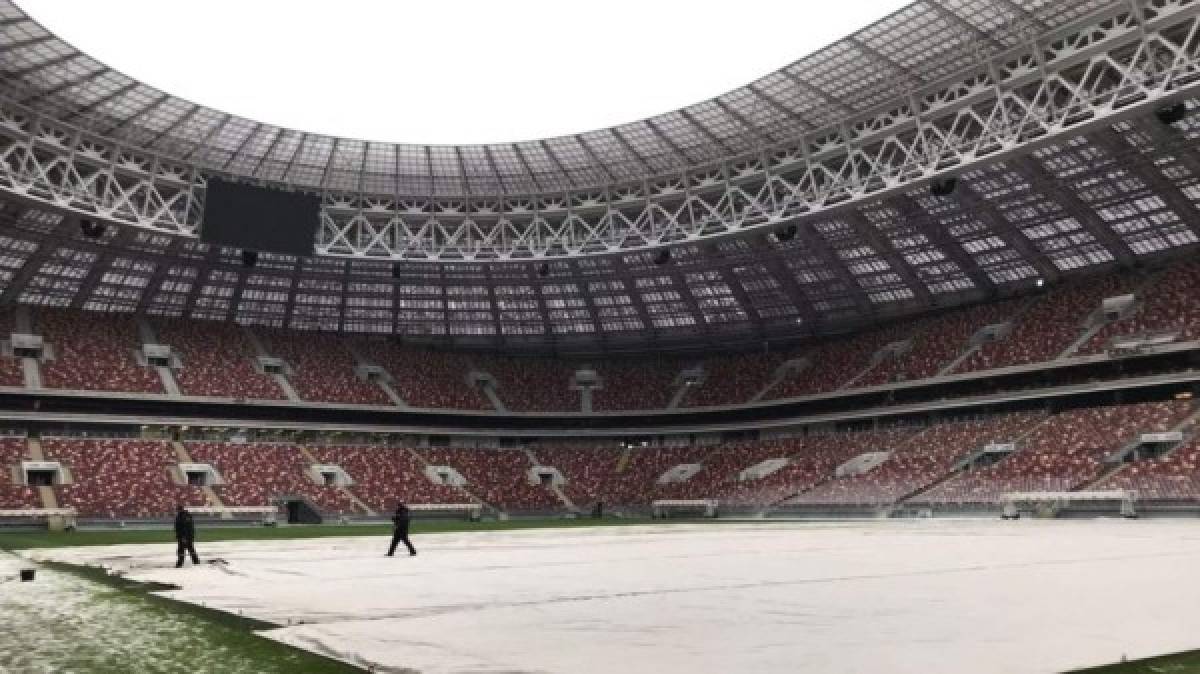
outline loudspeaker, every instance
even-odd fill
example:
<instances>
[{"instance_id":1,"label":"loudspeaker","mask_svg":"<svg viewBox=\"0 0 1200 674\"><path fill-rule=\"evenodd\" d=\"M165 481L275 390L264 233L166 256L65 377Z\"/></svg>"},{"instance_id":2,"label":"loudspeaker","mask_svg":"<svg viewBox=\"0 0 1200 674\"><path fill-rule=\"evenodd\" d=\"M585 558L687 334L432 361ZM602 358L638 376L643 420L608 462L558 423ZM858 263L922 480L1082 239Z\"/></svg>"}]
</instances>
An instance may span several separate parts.
<instances>
[{"instance_id":1,"label":"loudspeaker","mask_svg":"<svg viewBox=\"0 0 1200 674\"><path fill-rule=\"evenodd\" d=\"M550 269L548 263L543 262L538 265L536 269L537 276L540 278L546 278L549 274Z\"/></svg>"},{"instance_id":2,"label":"loudspeaker","mask_svg":"<svg viewBox=\"0 0 1200 674\"><path fill-rule=\"evenodd\" d=\"M391 274L393 279L400 280L402 277L402 267L400 262L393 262L391 269Z\"/></svg>"},{"instance_id":3,"label":"loudspeaker","mask_svg":"<svg viewBox=\"0 0 1200 674\"><path fill-rule=\"evenodd\" d=\"M1174 104L1160 108L1155 111L1155 115L1162 124L1167 125L1172 125L1184 119L1187 114L1187 108L1184 102L1179 102Z\"/></svg>"},{"instance_id":4,"label":"loudspeaker","mask_svg":"<svg viewBox=\"0 0 1200 674\"><path fill-rule=\"evenodd\" d=\"M652 259L655 265L664 265L670 262L671 258L671 254L670 249L664 248L655 253Z\"/></svg>"},{"instance_id":5,"label":"loudspeaker","mask_svg":"<svg viewBox=\"0 0 1200 674\"><path fill-rule=\"evenodd\" d=\"M250 250L243 250L241 254L243 266L249 268L255 267L258 257L258 252Z\"/></svg>"},{"instance_id":6,"label":"loudspeaker","mask_svg":"<svg viewBox=\"0 0 1200 674\"><path fill-rule=\"evenodd\" d=\"M797 225L791 224L779 228L774 232L777 240L780 242L785 242L790 241L795 238L798 232Z\"/></svg>"},{"instance_id":7,"label":"loudspeaker","mask_svg":"<svg viewBox=\"0 0 1200 674\"><path fill-rule=\"evenodd\" d=\"M930 185L930 194L936 197L947 197L953 194L957 185L957 181L954 176L949 177L933 181Z\"/></svg>"},{"instance_id":8,"label":"loudspeaker","mask_svg":"<svg viewBox=\"0 0 1200 674\"><path fill-rule=\"evenodd\" d=\"M80 227L82 235L87 238L94 239L98 239L102 237L106 230L106 226L102 223L89 219L80 219Z\"/></svg>"}]
</instances>

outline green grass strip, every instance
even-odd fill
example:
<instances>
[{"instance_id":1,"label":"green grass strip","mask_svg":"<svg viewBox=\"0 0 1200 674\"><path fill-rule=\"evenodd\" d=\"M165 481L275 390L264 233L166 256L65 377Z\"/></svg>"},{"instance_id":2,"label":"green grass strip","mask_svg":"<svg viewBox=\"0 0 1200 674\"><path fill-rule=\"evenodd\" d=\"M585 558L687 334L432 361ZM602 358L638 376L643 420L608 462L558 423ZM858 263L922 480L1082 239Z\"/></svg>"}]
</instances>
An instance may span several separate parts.
<instances>
[{"instance_id":1,"label":"green grass strip","mask_svg":"<svg viewBox=\"0 0 1200 674\"><path fill-rule=\"evenodd\" d=\"M39 609L18 597L9 603L6 619L21 628L22 634L9 634L5 644L0 644L0 671L50 671L77 674L128 674L132 672L188 672L194 674L361 674L362 669L259 636L252 631L274 626L151 594L157 588L109 576L100 569L53 563L40 565L38 578L32 583L22 583L22 591L37 592L49 583L53 597L67 602L74 610L86 609L86 618L50 606ZM33 635L33 641L25 643L23 635Z\"/></svg>"}]
</instances>

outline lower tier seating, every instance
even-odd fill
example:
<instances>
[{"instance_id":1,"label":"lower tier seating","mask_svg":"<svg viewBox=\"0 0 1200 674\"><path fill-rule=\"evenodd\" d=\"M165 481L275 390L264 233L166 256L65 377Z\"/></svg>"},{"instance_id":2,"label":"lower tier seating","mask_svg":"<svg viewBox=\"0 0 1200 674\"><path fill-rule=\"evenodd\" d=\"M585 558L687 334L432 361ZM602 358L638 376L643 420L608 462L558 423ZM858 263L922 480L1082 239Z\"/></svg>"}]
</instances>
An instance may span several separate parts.
<instances>
[{"instance_id":1,"label":"lower tier seating","mask_svg":"<svg viewBox=\"0 0 1200 674\"><path fill-rule=\"evenodd\" d=\"M203 505L207 502L201 488L176 485L169 472L177 460L169 443L158 441L106 439L46 438L41 442L46 459L59 461L69 469L72 483L54 487L59 506L75 508L81 518L168 518L178 505Z\"/></svg>"},{"instance_id":2,"label":"lower tier seating","mask_svg":"<svg viewBox=\"0 0 1200 674\"><path fill-rule=\"evenodd\" d=\"M38 508L42 505L36 489L12 482L13 469L19 466L20 462L27 458L26 443L24 437L0 436L0 509Z\"/></svg>"},{"instance_id":3,"label":"lower tier seating","mask_svg":"<svg viewBox=\"0 0 1200 674\"><path fill-rule=\"evenodd\" d=\"M786 443L756 441L731 443L712 448L700 461L702 469L685 481L655 486L651 496L656 499L699 499L721 497L732 485L737 483L739 473L744 469L770 458L781 458L787 454Z\"/></svg>"},{"instance_id":4,"label":"lower tier seating","mask_svg":"<svg viewBox=\"0 0 1200 674\"><path fill-rule=\"evenodd\" d=\"M349 490L377 513L390 513L399 502L414 504L463 503L474 501L460 489L434 483L424 473L425 464L406 448L371 446L315 447L311 450L320 462L340 466L355 483Z\"/></svg>"},{"instance_id":5,"label":"lower tier seating","mask_svg":"<svg viewBox=\"0 0 1200 674\"><path fill-rule=\"evenodd\" d=\"M430 464L451 466L467 479L466 490L486 503L506 510L525 511L559 510L563 504L551 490L543 486L530 484L528 474L533 465L523 450L435 449L428 449L417 452Z\"/></svg>"},{"instance_id":6,"label":"lower tier seating","mask_svg":"<svg viewBox=\"0 0 1200 674\"><path fill-rule=\"evenodd\" d=\"M947 474L958 460L971 451L989 442L1013 441L1034 419L1034 415L1016 414L983 419L946 423L930 427L901 441L883 463L862 474L831 480L795 498L791 503L802 504L878 505L892 503L932 483Z\"/></svg>"},{"instance_id":7,"label":"lower tier seating","mask_svg":"<svg viewBox=\"0 0 1200 674\"><path fill-rule=\"evenodd\" d=\"M578 507L588 510L605 496L609 490L608 485L616 479L618 467L623 450L612 447L564 447L540 445L532 449L540 465L557 468L567 481L562 489L566 496Z\"/></svg>"},{"instance_id":8,"label":"lower tier seating","mask_svg":"<svg viewBox=\"0 0 1200 674\"><path fill-rule=\"evenodd\" d=\"M1117 489L1135 490L1139 499L1167 501L1194 501L1200 498L1200 438L1194 438L1162 457L1136 461L1124 466L1117 472L1096 483L1093 488L1100 490Z\"/></svg>"},{"instance_id":9,"label":"lower tier seating","mask_svg":"<svg viewBox=\"0 0 1200 674\"><path fill-rule=\"evenodd\" d=\"M1063 410L1054 414L1027 412L945 422L922 428L902 426L863 431L815 432L802 436L739 441L713 446L626 447L549 444L522 449L414 448L374 446L312 446L307 449L284 443L186 442L193 461L212 464L225 481L212 490L226 506L275 506L286 496L306 499L325 515L387 513L398 503L485 503L507 512L558 512L566 507L556 490L529 478L533 466L555 467L565 479L560 491L583 512L602 502L607 508L644 509L655 499L718 499L723 508L874 506L902 501L915 504L995 504L1006 491L1093 489L1136 489L1142 500L1191 501L1200 497L1200 442L1188 428L1184 444L1163 456L1114 467L1106 458L1144 433L1174 430L1195 410L1190 401L1166 401ZM83 518L166 518L178 504L205 505L203 489L176 484L171 470L178 460L169 442L131 439L45 438L42 445L46 458L62 462L73 480L53 489L61 506L76 508ZM27 454L24 438L0 435L0 507L40 506L37 492L13 483L11 471ZM354 482L348 488L321 484L308 473L313 463L340 465ZM885 461L857 475L837 477L837 467L868 452L891 452ZM450 465L468 481L462 488L435 483L424 474L429 465ZM1017 449L992 465L973 453L988 443L1013 443ZM783 467L760 478L740 479L746 469L773 458L785 461ZM685 480L660 485L660 477L679 464L699 464L699 470ZM966 461L980 461L978 468L959 468Z\"/></svg>"},{"instance_id":10,"label":"lower tier seating","mask_svg":"<svg viewBox=\"0 0 1200 674\"><path fill-rule=\"evenodd\" d=\"M1017 450L993 465L967 471L921 496L917 501L931 503L995 503L1005 492L1024 491L1064 491L1080 487L1101 476L1106 467L1103 461L1110 454L1142 433L1167 431L1191 412L1190 402L1172 401L1069 410L1050 416L1019 441Z\"/></svg>"},{"instance_id":11,"label":"lower tier seating","mask_svg":"<svg viewBox=\"0 0 1200 674\"><path fill-rule=\"evenodd\" d=\"M213 489L226 506L261 506L277 504L281 497L302 497L307 499L323 512L331 514L346 514L360 512L350 496L339 487L319 485L306 473L311 464L295 446L284 444L187 443L188 451L194 461L212 464L220 474L225 483Z\"/></svg>"}]
</instances>

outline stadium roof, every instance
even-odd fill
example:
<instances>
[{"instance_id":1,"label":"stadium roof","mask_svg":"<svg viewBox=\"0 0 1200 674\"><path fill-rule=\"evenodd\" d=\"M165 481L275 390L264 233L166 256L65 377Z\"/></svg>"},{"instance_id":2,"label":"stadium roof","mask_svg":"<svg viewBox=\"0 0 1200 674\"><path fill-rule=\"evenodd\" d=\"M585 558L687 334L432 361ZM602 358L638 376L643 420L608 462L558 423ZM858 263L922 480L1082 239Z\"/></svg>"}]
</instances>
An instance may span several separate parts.
<instances>
[{"instance_id":1,"label":"stadium roof","mask_svg":"<svg viewBox=\"0 0 1200 674\"><path fill-rule=\"evenodd\" d=\"M526 142L488 145L410 145L335 137L273 126L188 102L127 77L80 52L39 25L9 0L0 3L0 45L5 89L22 104L42 114L127 145L217 171L325 190L362 190L370 193L441 197L538 194L641 181L793 141L799 135L836 127L850 116L885 105L894 98L946 77L983 52L998 53L1019 44L1024 29L1050 30L1112 3L1096 0L922 0L815 53L743 87L695 105L618 127Z\"/></svg>"},{"instance_id":2,"label":"stadium roof","mask_svg":"<svg viewBox=\"0 0 1200 674\"><path fill-rule=\"evenodd\" d=\"M0 303L64 306L314 329L389 334L509 348L611 349L750 342L815 333L1027 290L1038 284L1181 254L1200 242L1200 132L1195 91L1200 62L1200 6L1189 2L1127 1L923 0L809 58L713 101L624 127L528 144L440 148L368 143L273 128L186 103L117 74L55 38L6 1L0 1ZM262 253L253 269L242 266L240 251L206 246L195 237L194 211L203 204L199 170L213 170L313 186L353 188L326 193L319 256L298 258ZM560 191L586 185L603 188L500 199L502 214L473 190ZM119 225L91 238L78 227L81 213ZM676 170L675 178L646 180L627 194L628 177L653 175ZM952 174L958 182L936 196L929 183ZM811 155L836 146L836 160ZM370 198L376 185L392 197ZM427 196L408 199L404 185Z\"/></svg>"}]
</instances>

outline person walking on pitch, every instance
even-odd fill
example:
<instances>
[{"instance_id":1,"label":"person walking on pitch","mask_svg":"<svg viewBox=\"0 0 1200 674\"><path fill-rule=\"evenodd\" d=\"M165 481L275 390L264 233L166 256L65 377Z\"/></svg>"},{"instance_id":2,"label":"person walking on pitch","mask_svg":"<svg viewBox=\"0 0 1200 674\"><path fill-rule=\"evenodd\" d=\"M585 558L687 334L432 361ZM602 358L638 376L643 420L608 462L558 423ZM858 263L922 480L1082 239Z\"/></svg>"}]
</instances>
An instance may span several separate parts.
<instances>
[{"instance_id":1,"label":"person walking on pitch","mask_svg":"<svg viewBox=\"0 0 1200 674\"><path fill-rule=\"evenodd\" d=\"M174 522L174 528L177 545L177 561L176 568L182 567L185 559L185 553L189 554L193 564L199 564L200 561L194 547L195 529L192 515L180 504Z\"/></svg>"},{"instance_id":2,"label":"person walking on pitch","mask_svg":"<svg viewBox=\"0 0 1200 674\"><path fill-rule=\"evenodd\" d=\"M410 512L408 507L402 501L398 505L392 520L394 524L394 530L392 539L387 556L393 556L397 546L402 541L409 551L410 556L415 556L417 552L409 540L408 536L410 521Z\"/></svg>"}]
</instances>

